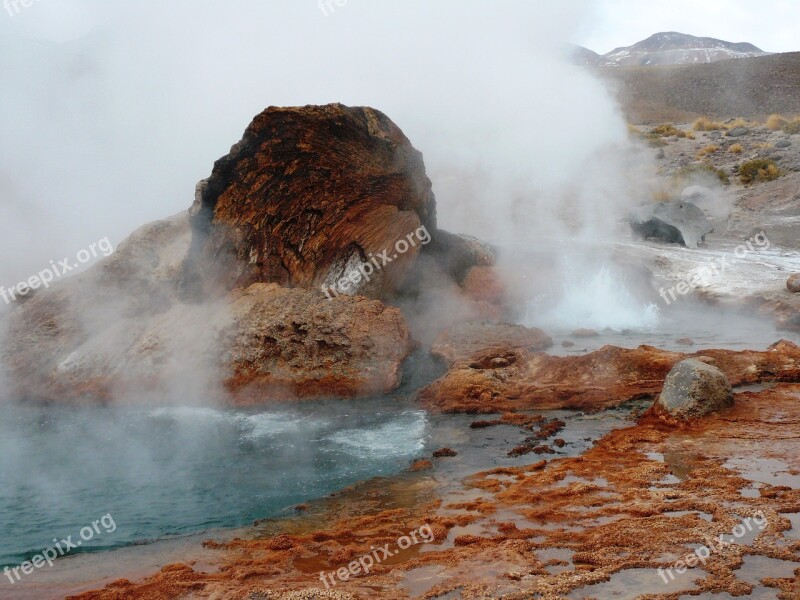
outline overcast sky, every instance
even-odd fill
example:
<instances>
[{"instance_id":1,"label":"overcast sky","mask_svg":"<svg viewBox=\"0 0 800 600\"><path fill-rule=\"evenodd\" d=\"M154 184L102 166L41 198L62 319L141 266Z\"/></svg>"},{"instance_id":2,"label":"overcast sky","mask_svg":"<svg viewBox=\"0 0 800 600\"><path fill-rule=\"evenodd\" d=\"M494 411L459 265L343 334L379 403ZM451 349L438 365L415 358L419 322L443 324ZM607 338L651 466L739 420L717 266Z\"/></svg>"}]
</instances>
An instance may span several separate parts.
<instances>
[{"instance_id":1,"label":"overcast sky","mask_svg":"<svg viewBox=\"0 0 800 600\"><path fill-rule=\"evenodd\" d=\"M185 210L191 204L195 183L208 175L212 164L236 142L251 119L267 106L334 102L374 106L386 112L424 153L427 170L435 181L441 226L485 237L488 217L464 208L466 196L498 214L496 204L481 204L480 199L544 198L543 188L555 189L581 172L588 194L604 188L607 198L620 197L620 179L586 175L594 155L628 139L624 120L609 92L587 72L566 65L562 45L569 40L602 52L638 41L658 31L671 30L753 43L769 51L800 50L800 0L669 0L659 3L629 0L259 0L35 0L0 0L0 141L0 256L17 255L0 266L0 286L106 236L116 244L141 224ZM571 198L582 198L582 190L570 190Z\"/></svg>"},{"instance_id":2,"label":"overcast sky","mask_svg":"<svg viewBox=\"0 0 800 600\"><path fill-rule=\"evenodd\" d=\"M602 54L620 46L630 45L660 31L676 31L698 36L713 37L733 42L750 42L768 52L800 51L800 0L763 0L756 2L749 0L668 0L664 3L638 0L595 0L590 2L593 13L592 18L584 21L579 32L573 41Z\"/></svg>"}]
</instances>

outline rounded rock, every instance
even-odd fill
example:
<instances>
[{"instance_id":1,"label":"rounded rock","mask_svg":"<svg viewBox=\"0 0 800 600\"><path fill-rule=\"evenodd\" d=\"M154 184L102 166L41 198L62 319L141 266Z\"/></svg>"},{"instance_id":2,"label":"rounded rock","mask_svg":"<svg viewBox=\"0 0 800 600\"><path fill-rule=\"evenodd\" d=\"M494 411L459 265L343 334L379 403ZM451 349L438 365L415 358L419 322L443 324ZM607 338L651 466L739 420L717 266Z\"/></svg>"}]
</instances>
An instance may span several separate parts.
<instances>
[{"instance_id":1,"label":"rounded rock","mask_svg":"<svg viewBox=\"0 0 800 600\"><path fill-rule=\"evenodd\" d=\"M725 374L718 368L697 359L686 359L676 364L667 376L656 404L657 408L671 417L683 420L690 420L711 414L733 405L733 393L732 388Z\"/></svg>"}]
</instances>

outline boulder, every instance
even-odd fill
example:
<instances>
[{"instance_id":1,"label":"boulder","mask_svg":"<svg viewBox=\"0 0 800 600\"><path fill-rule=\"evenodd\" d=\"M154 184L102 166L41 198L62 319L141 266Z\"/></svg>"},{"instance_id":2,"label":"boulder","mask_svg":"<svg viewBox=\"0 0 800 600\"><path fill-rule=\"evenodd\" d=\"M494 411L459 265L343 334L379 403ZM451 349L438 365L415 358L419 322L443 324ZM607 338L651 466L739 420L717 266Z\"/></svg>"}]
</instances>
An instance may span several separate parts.
<instances>
[{"instance_id":1,"label":"boulder","mask_svg":"<svg viewBox=\"0 0 800 600\"><path fill-rule=\"evenodd\" d=\"M786 283L787 288L790 292L795 293L800 293L800 273L795 273L790 275Z\"/></svg>"},{"instance_id":2,"label":"boulder","mask_svg":"<svg viewBox=\"0 0 800 600\"><path fill-rule=\"evenodd\" d=\"M396 388L401 383L403 362L412 350L410 334L400 310L363 297L342 296L328 300L310 291L284 288L274 284L255 284L232 296L230 324L219 333L225 387L234 395L236 403L257 403L262 401L329 397L360 397L383 394Z\"/></svg>"},{"instance_id":3,"label":"boulder","mask_svg":"<svg viewBox=\"0 0 800 600\"><path fill-rule=\"evenodd\" d=\"M270 107L256 117L229 154L216 161L210 178L199 182L191 212L194 245L185 265L183 292L190 298L261 282L293 287L315 288L332 286L375 258L378 264L368 279L363 277L345 292L385 299L400 286L424 244L416 232L432 234L436 231L435 201L421 155L389 117L372 108L331 105L282 108Z\"/></svg>"},{"instance_id":4,"label":"boulder","mask_svg":"<svg viewBox=\"0 0 800 600\"><path fill-rule=\"evenodd\" d=\"M632 212L629 217L629 222L634 233L643 238L656 238L668 243L680 243L690 248L697 248L698 244L705 240L705 235L713 231L713 227L702 210L693 203L682 201L650 204L640 207Z\"/></svg>"},{"instance_id":5,"label":"boulder","mask_svg":"<svg viewBox=\"0 0 800 600\"><path fill-rule=\"evenodd\" d=\"M676 364L665 379L663 388L656 402L657 411L672 418L687 420L702 417L733 405L733 393L731 385L726 376L719 368L697 359L686 359Z\"/></svg>"},{"instance_id":6,"label":"boulder","mask_svg":"<svg viewBox=\"0 0 800 600\"><path fill-rule=\"evenodd\" d=\"M727 132L727 137L742 137L748 135L751 131L745 127L735 127Z\"/></svg>"},{"instance_id":7,"label":"boulder","mask_svg":"<svg viewBox=\"0 0 800 600\"><path fill-rule=\"evenodd\" d=\"M790 139L786 138L783 138L775 142L775 147L781 149L789 148L792 145Z\"/></svg>"},{"instance_id":8,"label":"boulder","mask_svg":"<svg viewBox=\"0 0 800 600\"><path fill-rule=\"evenodd\" d=\"M239 403L302 398L363 396L388 392L400 384L403 362L413 345L402 312L379 301L396 293L424 250L432 246L428 259L449 267L449 277L494 260L492 250L481 242L443 232L438 244L431 243L437 234L434 199L421 156L389 118L372 108L352 108L336 105L268 109L257 117L231 152L216 163L211 176L197 185L195 203L189 211L139 229L107 258L83 272L36 291L9 310L3 326L8 333L2 356L16 397L44 401L143 401L156 403L199 401L208 396ZM319 286L334 284L374 257L373 273L345 295L324 295Z\"/></svg>"}]
</instances>

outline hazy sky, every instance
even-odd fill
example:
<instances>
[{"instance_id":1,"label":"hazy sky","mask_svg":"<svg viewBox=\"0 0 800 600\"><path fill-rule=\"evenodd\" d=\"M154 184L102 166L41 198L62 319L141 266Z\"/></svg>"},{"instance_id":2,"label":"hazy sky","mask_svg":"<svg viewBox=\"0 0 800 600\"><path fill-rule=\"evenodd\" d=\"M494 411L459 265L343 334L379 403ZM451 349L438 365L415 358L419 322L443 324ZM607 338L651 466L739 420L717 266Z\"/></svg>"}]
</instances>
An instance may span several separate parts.
<instances>
[{"instance_id":1,"label":"hazy sky","mask_svg":"<svg viewBox=\"0 0 800 600\"><path fill-rule=\"evenodd\" d=\"M571 40L602 52L637 41L657 31L672 30L754 43L767 50L793 50L800 8L798 0L767 0L757 3L734 0L670 0L660 3L626 0L293 0L38 0L27 6L20 0L0 0L0 141L0 256L14 256L0 265L0 285L5 285L107 236L116 244L141 224L186 210L193 200L195 182L208 175L214 160L227 152L253 117L267 106L334 102L374 106L388 113L422 152L436 189L441 226L485 237L488 218L501 212L493 202L514 203L514 211L535 214L528 198L540 198L547 207L556 205L542 192L582 174L586 189L570 189L569 197L598 207L597 189L613 200L629 187L622 179L586 174L593 155L627 139L624 119L600 81L564 62L563 43ZM491 214L465 208L468 197Z\"/></svg>"},{"instance_id":2,"label":"hazy sky","mask_svg":"<svg viewBox=\"0 0 800 600\"><path fill-rule=\"evenodd\" d=\"M589 3L593 11L592 19L586 19L574 41L602 54L616 47L629 45L660 31L676 31L698 36L714 37L733 42L751 42L765 51L783 52L800 50L800 2L796 0L763 0L756 2L749 0L669 0L665 2L655 2L636 0L596 0Z\"/></svg>"}]
</instances>

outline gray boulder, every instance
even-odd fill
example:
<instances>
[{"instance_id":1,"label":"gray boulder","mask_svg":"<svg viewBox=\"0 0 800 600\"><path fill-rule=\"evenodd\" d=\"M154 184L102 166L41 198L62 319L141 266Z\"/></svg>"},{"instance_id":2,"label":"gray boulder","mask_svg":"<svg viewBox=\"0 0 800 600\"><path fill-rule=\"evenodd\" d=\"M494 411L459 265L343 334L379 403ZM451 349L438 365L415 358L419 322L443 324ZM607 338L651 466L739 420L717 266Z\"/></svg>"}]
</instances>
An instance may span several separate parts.
<instances>
[{"instance_id":1,"label":"gray boulder","mask_svg":"<svg viewBox=\"0 0 800 600\"><path fill-rule=\"evenodd\" d=\"M725 374L718 368L697 359L686 359L676 364L668 375L656 403L656 407L671 417L686 420L702 417L733 405L733 393L732 388Z\"/></svg>"},{"instance_id":2,"label":"gray boulder","mask_svg":"<svg viewBox=\"0 0 800 600\"><path fill-rule=\"evenodd\" d=\"M644 238L656 238L668 243L680 243L690 248L697 248L698 244L705 240L705 235L713 231L713 227L703 211L693 203L683 201L650 204L637 208L629 215L629 222L634 233Z\"/></svg>"},{"instance_id":3,"label":"gray boulder","mask_svg":"<svg viewBox=\"0 0 800 600\"><path fill-rule=\"evenodd\" d=\"M748 128L742 127L737 127L728 131L727 134L728 137L741 137L749 134L750 132Z\"/></svg>"},{"instance_id":4,"label":"gray boulder","mask_svg":"<svg viewBox=\"0 0 800 600\"><path fill-rule=\"evenodd\" d=\"M775 148L787 148L791 146L791 141L786 138L778 140L775 144Z\"/></svg>"}]
</instances>

